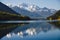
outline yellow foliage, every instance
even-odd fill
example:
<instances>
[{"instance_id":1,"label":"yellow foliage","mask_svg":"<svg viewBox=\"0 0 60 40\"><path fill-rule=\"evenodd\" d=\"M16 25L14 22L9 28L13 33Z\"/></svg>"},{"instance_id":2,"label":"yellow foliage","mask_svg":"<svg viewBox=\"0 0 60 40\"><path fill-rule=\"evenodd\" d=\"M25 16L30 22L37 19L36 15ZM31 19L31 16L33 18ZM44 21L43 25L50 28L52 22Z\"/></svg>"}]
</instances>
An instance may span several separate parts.
<instances>
[{"instance_id":1,"label":"yellow foliage","mask_svg":"<svg viewBox=\"0 0 60 40\"><path fill-rule=\"evenodd\" d=\"M60 18L56 19L59 20L60 20Z\"/></svg>"},{"instance_id":2,"label":"yellow foliage","mask_svg":"<svg viewBox=\"0 0 60 40\"><path fill-rule=\"evenodd\" d=\"M57 20L60 20L60 16L59 16Z\"/></svg>"},{"instance_id":3,"label":"yellow foliage","mask_svg":"<svg viewBox=\"0 0 60 40\"><path fill-rule=\"evenodd\" d=\"M52 20L52 18L49 18L49 20Z\"/></svg>"}]
</instances>

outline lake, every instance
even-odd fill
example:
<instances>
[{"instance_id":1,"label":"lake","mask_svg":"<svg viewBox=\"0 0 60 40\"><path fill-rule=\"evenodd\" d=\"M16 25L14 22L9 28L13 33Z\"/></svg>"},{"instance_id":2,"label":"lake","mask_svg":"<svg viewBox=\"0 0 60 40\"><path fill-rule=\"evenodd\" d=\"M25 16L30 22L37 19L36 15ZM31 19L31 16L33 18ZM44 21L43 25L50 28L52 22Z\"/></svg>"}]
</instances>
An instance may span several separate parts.
<instances>
[{"instance_id":1,"label":"lake","mask_svg":"<svg viewBox=\"0 0 60 40\"><path fill-rule=\"evenodd\" d=\"M28 21L23 23L20 21L17 22L19 23L16 23L17 21L16 22L12 21L11 20L9 24L9 21L4 23L0 23L0 40L60 40L60 25L58 26L57 26L54 24L48 22L48 21L37 20L35 21ZM20 22L21 22L21 23L20 24Z\"/></svg>"}]
</instances>

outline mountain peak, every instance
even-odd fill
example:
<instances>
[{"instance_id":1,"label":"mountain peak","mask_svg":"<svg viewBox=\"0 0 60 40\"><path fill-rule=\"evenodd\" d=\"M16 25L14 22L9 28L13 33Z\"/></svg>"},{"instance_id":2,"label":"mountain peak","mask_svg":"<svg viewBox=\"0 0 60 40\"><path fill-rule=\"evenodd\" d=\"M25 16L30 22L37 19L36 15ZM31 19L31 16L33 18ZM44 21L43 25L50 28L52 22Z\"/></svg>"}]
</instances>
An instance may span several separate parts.
<instances>
[{"instance_id":1,"label":"mountain peak","mask_svg":"<svg viewBox=\"0 0 60 40\"><path fill-rule=\"evenodd\" d=\"M1 2L0 3L0 11L4 11L12 13L18 14L18 13L14 11L10 8Z\"/></svg>"},{"instance_id":2,"label":"mountain peak","mask_svg":"<svg viewBox=\"0 0 60 40\"><path fill-rule=\"evenodd\" d=\"M20 4L19 3L18 7L23 8L28 7L28 5L24 3Z\"/></svg>"},{"instance_id":3,"label":"mountain peak","mask_svg":"<svg viewBox=\"0 0 60 40\"><path fill-rule=\"evenodd\" d=\"M0 3L2 3L1 1Z\"/></svg>"},{"instance_id":4,"label":"mountain peak","mask_svg":"<svg viewBox=\"0 0 60 40\"><path fill-rule=\"evenodd\" d=\"M42 8L45 9L49 9L46 7Z\"/></svg>"},{"instance_id":5,"label":"mountain peak","mask_svg":"<svg viewBox=\"0 0 60 40\"><path fill-rule=\"evenodd\" d=\"M4 3L0 2L0 5Z\"/></svg>"}]
</instances>

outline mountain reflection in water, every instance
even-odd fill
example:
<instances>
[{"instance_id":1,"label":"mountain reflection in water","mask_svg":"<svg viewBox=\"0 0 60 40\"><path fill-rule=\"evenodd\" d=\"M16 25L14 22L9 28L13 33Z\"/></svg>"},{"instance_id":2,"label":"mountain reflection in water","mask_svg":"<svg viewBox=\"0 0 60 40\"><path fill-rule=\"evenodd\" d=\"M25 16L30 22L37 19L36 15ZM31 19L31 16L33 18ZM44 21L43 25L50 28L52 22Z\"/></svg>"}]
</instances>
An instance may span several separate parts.
<instances>
[{"instance_id":1,"label":"mountain reflection in water","mask_svg":"<svg viewBox=\"0 0 60 40\"><path fill-rule=\"evenodd\" d=\"M10 32L16 28L18 27L16 26L21 26L25 24L23 23L18 24L14 23L16 24L10 23L0 23L0 38L1 38L6 35L6 34Z\"/></svg>"},{"instance_id":2,"label":"mountain reflection in water","mask_svg":"<svg viewBox=\"0 0 60 40\"><path fill-rule=\"evenodd\" d=\"M12 28L10 28L10 31L8 33L6 31L9 30L8 28L7 30L6 29L4 33L5 34L4 37L1 38L1 40L60 40L60 30L57 28L57 26L55 26L54 24L48 23L47 22L33 22L33 23L30 23L25 25L24 24L14 24L15 26L14 27L12 26L11 27L13 27L13 29ZM10 26L9 24L6 25ZM0 32L2 31L3 32L2 30L4 29L1 30ZM11 24L11 25L13 25ZM3 35L3 34L2 35Z\"/></svg>"}]
</instances>

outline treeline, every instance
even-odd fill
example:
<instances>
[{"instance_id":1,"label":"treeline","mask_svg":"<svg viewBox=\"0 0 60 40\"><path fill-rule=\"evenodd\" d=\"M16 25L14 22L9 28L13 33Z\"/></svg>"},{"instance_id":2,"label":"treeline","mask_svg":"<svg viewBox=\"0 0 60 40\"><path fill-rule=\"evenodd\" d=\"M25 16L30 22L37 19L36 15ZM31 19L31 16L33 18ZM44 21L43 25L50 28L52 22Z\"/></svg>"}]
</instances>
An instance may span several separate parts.
<instances>
[{"instance_id":1,"label":"treeline","mask_svg":"<svg viewBox=\"0 0 60 40\"><path fill-rule=\"evenodd\" d=\"M55 13L55 14L48 17L47 16L48 21L49 19L56 20L60 20L60 10Z\"/></svg>"},{"instance_id":2,"label":"treeline","mask_svg":"<svg viewBox=\"0 0 60 40\"><path fill-rule=\"evenodd\" d=\"M29 20L30 18L26 16L22 16L17 14L7 12L3 11L0 11L0 20L4 21L5 20Z\"/></svg>"},{"instance_id":3,"label":"treeline","mask_svg":"<svg viewBox=\"0 0 60 40\"><path fill-rule=\"evenodd\" d=\"M59 21L53 22L49 22L54 25L58 28L60 28L60 15L60 10L58 11L53 15L47 18L49 20L59 20Z\"/></svg>"}]
</instances>

